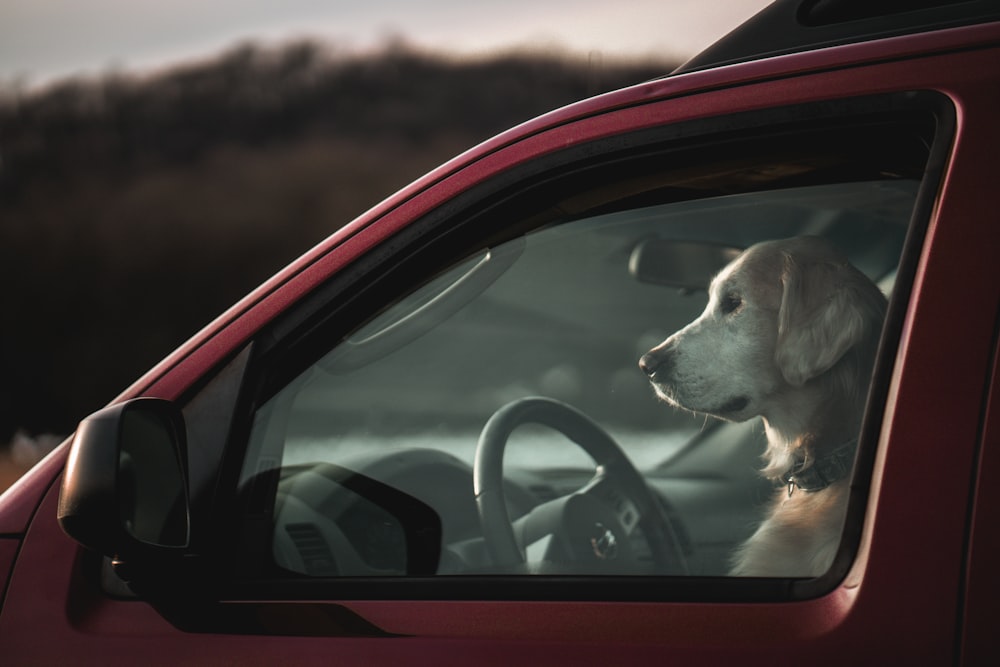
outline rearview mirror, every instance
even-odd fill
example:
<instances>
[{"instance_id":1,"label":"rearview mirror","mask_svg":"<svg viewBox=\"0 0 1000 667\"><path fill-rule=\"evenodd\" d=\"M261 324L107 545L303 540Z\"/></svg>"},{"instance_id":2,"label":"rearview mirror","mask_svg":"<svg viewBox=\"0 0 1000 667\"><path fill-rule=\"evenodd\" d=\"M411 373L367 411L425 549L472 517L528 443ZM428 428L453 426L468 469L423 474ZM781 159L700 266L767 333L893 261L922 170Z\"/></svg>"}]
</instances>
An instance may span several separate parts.
<instances>
[{"instance_id":1,"label":"rearview mirror","mask_svg":"<svg viewBox=\"0 0 1000 667\"><path fill-rule=\"evenodd\" d=\"M58 519L64 531L83 546L119 560L177 552L188 546L189 524L185 431L182 415L173 403L161 399L141 398L105 408L82 421L74 436L60 492Z\"/></svg>"},{"instance_id":2,"label":"rearview mirror","mask_svg":"<svg viewBox=\"0 0 1000 667\"><path fill-rule=\"evenodd\" d=\"M661 239L646 239L634 247L629 260L629 272L637 280L644 283L674 287L688 291L705 290L715 275L742 252L740 248L719 244L703 242L677 241Z\"/></svg>"}]
</instances>

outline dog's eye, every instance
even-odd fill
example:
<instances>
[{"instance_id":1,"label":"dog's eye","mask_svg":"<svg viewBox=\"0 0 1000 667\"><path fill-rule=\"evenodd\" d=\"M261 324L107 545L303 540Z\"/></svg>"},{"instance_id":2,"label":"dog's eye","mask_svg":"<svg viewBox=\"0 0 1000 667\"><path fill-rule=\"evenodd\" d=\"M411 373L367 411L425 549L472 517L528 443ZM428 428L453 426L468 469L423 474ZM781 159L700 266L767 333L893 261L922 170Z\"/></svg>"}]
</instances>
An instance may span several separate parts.
<instances>
[{"instance_id":1,"label":"dog's eye","mask_svg":"<svg viewBox=\"0 0 1000 667\"><path fill-rule=\"evenodd\" d=\"M729 314L734 312L739 309L742 304L742 300L739 295L730 293L723 296L720 302L720 309L723 314Z\"/></svg>"}]
</instances>

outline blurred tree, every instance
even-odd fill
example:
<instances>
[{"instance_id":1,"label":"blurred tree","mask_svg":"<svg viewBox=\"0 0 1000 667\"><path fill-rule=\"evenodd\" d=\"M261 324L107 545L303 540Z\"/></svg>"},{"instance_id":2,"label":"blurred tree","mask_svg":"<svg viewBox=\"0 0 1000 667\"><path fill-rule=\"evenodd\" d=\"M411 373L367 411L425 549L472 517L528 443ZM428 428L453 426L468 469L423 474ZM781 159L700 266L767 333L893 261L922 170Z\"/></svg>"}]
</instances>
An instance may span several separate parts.
<instances>
[{"instance_id":1,"label":"blurred tree","mask_svg":"<svg viewBox=\"0 0 1000 667\"><path fill-rule=\"evenodd\" d=\"M148 78L111 75L96 81L67 81L42 92L0 91L0 276L4 289L0 369L0 443L9 442L15 431L69 433L81 417L104 404L140 373L281 266L396 189L455 154L507 127L585 96L648 79L673 69L664 63L610 65L599 60L542 54L508 54L480 60L457 60L417 53L398 42L369 57L340 55L316 43L302 42L275 51L244 44L210 63L181 68Z\"/></svg>"}]
</instances>

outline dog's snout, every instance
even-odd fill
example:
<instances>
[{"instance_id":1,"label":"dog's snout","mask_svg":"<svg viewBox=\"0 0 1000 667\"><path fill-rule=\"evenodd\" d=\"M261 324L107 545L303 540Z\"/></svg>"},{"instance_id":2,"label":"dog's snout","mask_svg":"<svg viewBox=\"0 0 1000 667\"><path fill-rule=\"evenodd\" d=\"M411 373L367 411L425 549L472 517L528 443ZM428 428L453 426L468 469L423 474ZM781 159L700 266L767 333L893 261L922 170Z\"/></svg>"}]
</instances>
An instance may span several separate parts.
<instances>
[{"instance_id":1,"label":"dog's snout","mask_svg":"<svg viewBox=\"0 0 1000 667\"><path fill-rule=\"evenodd\" d=\"M669 374L673 364L673 357L671 348L665 347L660 347L652 350L643 355L639 362L640 369L650 378L654 378L658 375Z\"/></svg>"}]
</instances>

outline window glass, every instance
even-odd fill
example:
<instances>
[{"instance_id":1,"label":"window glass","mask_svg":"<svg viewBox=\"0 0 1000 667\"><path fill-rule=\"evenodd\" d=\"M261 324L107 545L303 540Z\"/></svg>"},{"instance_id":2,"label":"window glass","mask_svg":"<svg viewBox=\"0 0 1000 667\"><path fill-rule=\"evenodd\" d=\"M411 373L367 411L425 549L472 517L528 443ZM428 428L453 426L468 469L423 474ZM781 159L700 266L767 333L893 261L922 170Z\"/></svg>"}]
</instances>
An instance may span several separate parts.
<instances>
[{"instance_id":1,"label":"window glass","mask_svg":"<svg viewBox=\"0 0 1000 667\"><path fill-rule=\"evenodd\" d=\"M289 576L359 576L536 574L569 575L817 576L829 566L839 539L844 504L825 517L828 527L798 552L760 555L772 546L746 543L782 500L805 502L847 485L884 310L883 295L891 294L919 183L916 178L884 173L863 178L833 179L657 202L639 201L573 216L473 253L395 301L343 339L329 342L304 372L269 396L256 413L240 489L251 499L249 515L264 522L257 538L274 571ZM847 269L805 240L767 248L738 269L724 268L755 243L801 237L820 238L855 269ZM811 423L789 433L792 410ZM747 359L768 368L758 373Z\"/></svg>"}]
</instances>

